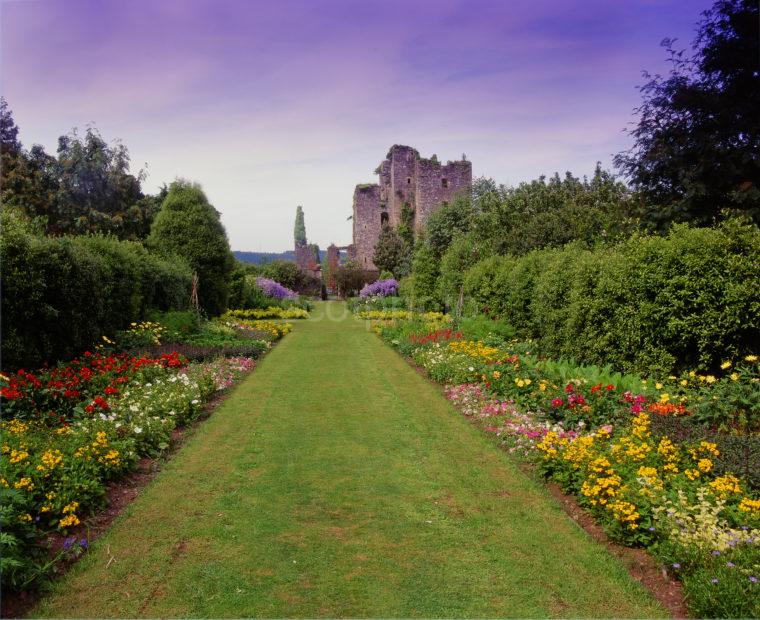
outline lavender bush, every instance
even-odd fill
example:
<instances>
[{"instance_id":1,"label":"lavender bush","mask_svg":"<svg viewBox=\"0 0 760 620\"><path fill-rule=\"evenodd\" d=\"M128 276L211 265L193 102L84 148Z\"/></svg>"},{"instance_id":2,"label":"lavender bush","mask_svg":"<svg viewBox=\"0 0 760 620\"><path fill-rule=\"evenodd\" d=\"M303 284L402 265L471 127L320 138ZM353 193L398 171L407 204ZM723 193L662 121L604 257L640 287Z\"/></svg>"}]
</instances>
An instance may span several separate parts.
<instances>
[{"instance_id":1,"label":"lavender bush","mask_svg":"<svg viewBox=\"0 0 760 620\"><path fill-rule=\"evenodd\" d=\"M372 297L376 296L381 297L396 295L398 290L398 283L395 279L392 278L388 279L375 281L374 283L365 285L361 290L359 294L362 298Z\"/></svg>"},{"instance_id":2,"label":"lavender bush","mask_svg":"<svg viewBox=\"0 0 760 620\"><path fill-rule=\"evenodd\" d=\"M294 300L298 299L298 294L294 291L287 288L273 280L261 276L256 279L256 283L266 296L277 299L289 299Z\"/></svg>"}]
</instances>

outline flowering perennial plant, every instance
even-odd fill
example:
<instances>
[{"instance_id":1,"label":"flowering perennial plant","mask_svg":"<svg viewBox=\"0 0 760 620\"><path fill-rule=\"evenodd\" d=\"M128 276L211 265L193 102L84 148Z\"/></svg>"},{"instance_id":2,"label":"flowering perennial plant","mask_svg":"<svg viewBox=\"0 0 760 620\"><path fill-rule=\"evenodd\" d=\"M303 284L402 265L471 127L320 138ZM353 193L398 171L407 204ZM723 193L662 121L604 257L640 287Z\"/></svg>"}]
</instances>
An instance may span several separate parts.
<instances>
[{"instance_id":1,"label":"flowering perennial plant","mask_svg":"<svg viewBox=\"0 0 760 620\"><path fill-rule=\"evenodd\" d=\"M266 296L276 299L290 299L294 300L298 299L298 294L294 291L285 287L279 283L263 276L256 277L256 283Z\"/></svg>"},{"instance_id":2,"label":"flowering perennial plant","mask_svg":"<svg viewBox=\"0 0 760 620\"><path fill-rule=\"evenodd\" d=\"M256 320L267 319L304 319L308 318L309 314L307 310L298 307L284 308L273 306L263 309L242 309L228 310L222 317L226 319L252 319Z\"/></svg>"},{"instance_id":3,"label":"flowering perennial plant","mask_svg":"<svg viewBox=\"0 0 760 620\"><path fill-rule=\"evenodd\" d=\"M449 385L445 396L463 413L512 452L537 463L541 473L575 495L616 541L650 548L684 582L693 613L702 616L760 617L760 498L749 481L730 468L737 460L726 460L707 430L706 438L692 440L653 429L653 423L661 419L689 418L740 435L760 433L760 376L757 356L749 355L737 363L724 362L719 375L690 372L657 380L641 379L591 367L580 368L531 356L529 343L514 343L489 337L487 342L450 329L420 333L420 315L408 311L362 311L356 316L373 321L374 331L424 369L432 380Z\"/></svg>"},{"instance_id":4,"label":"flowering perennial plant","mask_svg":"<svg viewBox=\"0 0 760 620\"><path fill-rule=\"evenodd\" d=\"M378 280L370 284L366 284L361 290L359 294L360 298L375 297L386 297L396 295L398 291L398 283L395 279L391 278L390 279Z\"/></svg>"}]
</instances>

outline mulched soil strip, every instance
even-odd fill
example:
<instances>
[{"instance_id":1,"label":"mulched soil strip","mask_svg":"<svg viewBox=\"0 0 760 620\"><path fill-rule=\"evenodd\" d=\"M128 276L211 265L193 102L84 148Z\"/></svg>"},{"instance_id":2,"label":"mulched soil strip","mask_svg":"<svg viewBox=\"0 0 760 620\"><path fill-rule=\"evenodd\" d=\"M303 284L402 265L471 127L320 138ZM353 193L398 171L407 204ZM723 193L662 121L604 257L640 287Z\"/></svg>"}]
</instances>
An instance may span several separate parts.
<instances>
[{"instance_id":1,"label":"mulched soil strip","mask_svg":"<svg viewBox=\"0 0 760 620\"><path fill-rule=\"evenodd\" d=\"M633 579L640 583L668 612L672 618L679 619L690 618L684 596L682 584L668 574L660 563L644 549L627 547L611 541L602 528L584 508L580 506L574 497L564 493L556 483L545 480L537 474L535 466L525 462L518 462L518 466L522 472L547 487L569 517L596 541L603 545L620 560ZM404 356L405 361L445 397L445 387L431 379L425 369L416 365L410 357ZM477 420L468 418L469 422L482 430ZM493 436L494 443L501 448L503 443Z\"/></svg>"},{"instance_id":2,"label":"mulched soil strip","mask_svg":"<svg viewBox=\"0 0 760 620\"><path fill-rule=\"evenodd\" d=\"M160 458L143 458L139 460L135 471L120 480L109 483L106 488L106 500L107 508L101 512L88 518L79 526L73 529L66 535L55 533L49 535L43 544L50 547L52 557L62 549L67 538L86 539L90 544L104 533L111 524L151 481L161 469L162 463L171 457L196 430L231 393L234 385L215 395L204 405L203 410L199 416L189 424L174 429L172 433L171 446ZM22 618L28 614L37 602L41 594L35 590L0 594L0 618ZM57 577L64 574L76 560L62 560L55 565L54 572ZM252 368L239 376L237 384L249 375L255 368L255 363Z\"/></svg>"}]
</instances>

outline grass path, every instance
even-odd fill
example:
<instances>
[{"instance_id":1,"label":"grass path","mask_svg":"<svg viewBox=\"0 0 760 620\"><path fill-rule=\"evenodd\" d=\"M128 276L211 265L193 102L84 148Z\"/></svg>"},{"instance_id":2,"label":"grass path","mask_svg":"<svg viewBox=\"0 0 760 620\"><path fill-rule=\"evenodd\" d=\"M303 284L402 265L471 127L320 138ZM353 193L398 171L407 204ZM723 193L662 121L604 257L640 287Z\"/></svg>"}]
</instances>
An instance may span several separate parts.
<instances>
[{"instance_id":1,"label":"grass path","mask_svg":"<svg viewBox=\"0 0 760 620\"><path fill-rule=\"evenodd\" d=\"M545 490L522 474L512 462L451 408L442 396L359 322L344 314L343 304L320 304L313 318L298 325L195 433L153 482L33 612L33 616L100 617L402 616L447 617L611 616L648 617L664 613L612 557L569 520Z\"/></svg>"}]
</instances>

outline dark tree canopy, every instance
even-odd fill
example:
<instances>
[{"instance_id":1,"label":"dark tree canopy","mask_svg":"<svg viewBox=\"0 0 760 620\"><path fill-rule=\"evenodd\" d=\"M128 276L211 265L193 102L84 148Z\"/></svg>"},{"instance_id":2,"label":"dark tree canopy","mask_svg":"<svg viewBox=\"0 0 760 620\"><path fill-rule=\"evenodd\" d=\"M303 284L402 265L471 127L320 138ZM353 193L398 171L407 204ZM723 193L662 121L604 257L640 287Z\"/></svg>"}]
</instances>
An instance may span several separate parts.
<instances>
[{"instance_id":1,"label":"dark tree canopy","mask_svg":"<svg viewBox=\"0 0 760 620\"><path fill-rule=\"evenodd\" d=\"M201 308L211 315L221 314L227 307L229 292L229 282L235 263L226 234L218 213L210 203L199 185L184 181L175 181L170 187L159 212L155 217L147 243L149 248L169 256L176 255L184 258L198 275L199 285L198 295Z\"/></svg>"},{"instance_id":2,"label":"dark tree canopy","mask_svg":"<svg viewBox=\"0 0 760 620\"><path fill-rule=\"evenodd\" d=\"M23 149L18 137L18 130L7 103L3 98L0 102L0 148L2 155L0 182L3 204L23 210L28 216L44 218L47 234L55 235L97 232L113 234L122 239L143 240L148 234L152 220L166 194L165 188L158 196L145 196L140 188L144 173L131 174L129 152L119 141L109 144L94 127L89 127L82 137L75 131L59 138L57 157L50 156L41 145L34 145L28 150Z\"/></svg>"},{"instance_id":3,"label":"dark tree canopy","mask_svg":"<svg viewBox=\"0 0 760 620\"><path fill-rule=\"evenodd\" d=\"M670 54L672 69L668 76L644 74L647 82L640 88L644 101L636 111L639 116L638 124L630 132L634 139L633 148L615 157L615 163L630 179L634 187L640 190L650 205L643 215L652 225L663 227L676 220L705 224L721 218L722 209L741 210L760 223L760 25L757 0L718 0L702 17L691 56L675 49L675 41L665 40L663 44Z\"/></svg>"}]
</instances>

